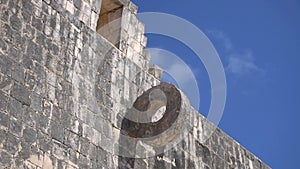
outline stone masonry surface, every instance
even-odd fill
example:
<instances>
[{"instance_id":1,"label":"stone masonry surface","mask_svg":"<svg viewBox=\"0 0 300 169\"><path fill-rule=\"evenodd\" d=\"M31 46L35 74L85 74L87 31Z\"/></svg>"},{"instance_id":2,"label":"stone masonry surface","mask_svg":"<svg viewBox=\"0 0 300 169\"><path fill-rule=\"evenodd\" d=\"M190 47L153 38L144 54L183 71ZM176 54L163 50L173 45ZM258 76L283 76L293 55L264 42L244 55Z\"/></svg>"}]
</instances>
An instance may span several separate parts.
<instances>
[{"instance_id":1,"label":"stone masonry surface","mask_svg":"<svg viewBox=\"0 0 300 169\"><path fill-rule=\"evenodd\" d=\"M147 39L144 35L144 25L136 18L137 8L133 3L127 0L0 0L0 169L38 169L42 168L47 169L57 168L80 169L90 168L97 169L131 168L144 169L174 169L268 169L269 167L218 128L205 142L201 141L207 135L208 127L213 125L200 115L193 119L194 123L192 129L183 140L169 150L153 157L143 158L123 158L105 150L105 147L113 148L118 146L122 120L120 115L133 105L136 99L149 89L160 84L161 70L157 67L149 63L150 55L145 48ZM105 35L100 35L96 30L100 14L102 9L108 10L113 8L113 12L103 14L106 19L120 17L120 24L112 31L118 33L113 42ZM189 106L186 106L184 111L198 113ZM140 145L144 151L154 151L149 147ZM183 95L182 102L189 102ZM118 8L113 7L115 3Z\"/></svg>"}]
</instances>

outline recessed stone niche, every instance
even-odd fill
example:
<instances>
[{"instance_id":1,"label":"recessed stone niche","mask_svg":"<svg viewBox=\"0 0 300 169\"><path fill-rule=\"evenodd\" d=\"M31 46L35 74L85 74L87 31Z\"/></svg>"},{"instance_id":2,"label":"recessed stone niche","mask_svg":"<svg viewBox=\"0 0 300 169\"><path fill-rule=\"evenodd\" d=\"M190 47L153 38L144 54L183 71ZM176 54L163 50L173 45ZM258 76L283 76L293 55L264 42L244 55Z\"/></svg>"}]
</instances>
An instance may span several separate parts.
<instances>
[{"instance_id":1,"label":"recessed stone niche","mask_svg":"<svg viewBox=\"0 0 300 169\"><path fill-rule=\"evenodd\" d=\"M102 3L100 14L97 24L96 31L110 42L117 47L119 47L120 36L121 30L121 20L122 16L123 6L118 0L103 0Z\"/></svg>"}]
</instances>

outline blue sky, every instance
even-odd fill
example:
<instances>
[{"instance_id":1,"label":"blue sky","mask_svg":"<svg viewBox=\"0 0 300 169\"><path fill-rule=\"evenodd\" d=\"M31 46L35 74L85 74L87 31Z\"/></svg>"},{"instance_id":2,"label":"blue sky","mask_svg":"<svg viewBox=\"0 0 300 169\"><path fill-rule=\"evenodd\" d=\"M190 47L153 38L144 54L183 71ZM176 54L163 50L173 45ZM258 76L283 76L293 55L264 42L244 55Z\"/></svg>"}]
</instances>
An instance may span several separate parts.
<instances>
[{"instance_id":1,"label":"blue sky","mask_svg":"<svg viewBox=\"0 0 300 169\"><path fill-rule=\"evenodd\" d=\"M299 169L300 154L300 104L300 0L279 0L275 1L263 0L242 1L238 0L222 1L214 1L192 0L188 1L170 0L133 0L139 7L139 12L163 12L179 16L191 22L201 29L212 42L220 56L226 74L227 84L227 98L225 110L219 127L264 161L274 169ZM200 112L206 116L210 105L210 86L208 76L202 63L188 47L174 39L158 35L148 34L148 47L160 48L171 52L181 57L192 69L198 81L201 95ZM169 80L166 75L163 80Z\"/></svg>"}]
</instances>

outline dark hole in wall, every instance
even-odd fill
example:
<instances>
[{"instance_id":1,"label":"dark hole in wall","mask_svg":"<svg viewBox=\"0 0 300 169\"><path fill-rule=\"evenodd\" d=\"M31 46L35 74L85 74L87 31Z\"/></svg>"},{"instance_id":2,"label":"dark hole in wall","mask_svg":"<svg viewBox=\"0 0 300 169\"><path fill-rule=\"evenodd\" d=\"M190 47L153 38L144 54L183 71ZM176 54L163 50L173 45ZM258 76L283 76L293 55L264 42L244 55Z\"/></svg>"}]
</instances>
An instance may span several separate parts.
<instances>
[{"instance_id":1,"label":"dark hole in wall","mask_svg":"<svg viewBox=\"0 0 300 169\"><path fill-rule=\"evenodd\" d=\"M99 18L97 24L96 31L110 42L117 47L119 47L121 30L121 20L123 8L123 5L117 0L102 0L102 4Z\"/></svg>"}]
</instances>

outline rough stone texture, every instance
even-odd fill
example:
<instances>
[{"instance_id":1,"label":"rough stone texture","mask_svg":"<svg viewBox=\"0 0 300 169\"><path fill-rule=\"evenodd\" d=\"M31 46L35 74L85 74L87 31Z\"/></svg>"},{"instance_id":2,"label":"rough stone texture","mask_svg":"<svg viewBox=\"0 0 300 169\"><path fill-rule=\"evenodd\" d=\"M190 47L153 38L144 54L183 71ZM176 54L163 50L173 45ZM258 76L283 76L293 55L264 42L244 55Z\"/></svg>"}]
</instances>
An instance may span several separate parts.
<instances>
[{"instance_id":1,"label":"rough stone texture","mask_svg":"<svg viewBox=\"0 0 300 169\"><path fill-rule=\"evenodd\" d=\"M160 84L161 70L149 64L150 56L145 49L146 43L143 24L136 17L137 7L131 2L126 0L66 0L0 0L0 168L98 168L169 168L211 168L264 169L269 167L228 136L218 129L211 134L209 128L214 128L205 118L199 115L195 120L190 131L183 140L167 151L157 156L146 158L122 158L103 150L107 148L113 149L119 146L118 136L122 129L120 115L133 105L136 99L147 90ZM120 27L113 31L119 33L113 44L107 39L97 33L96 29L101 9L101 4L117 3L122 6L117 11L107 14L121 16ZM149 146L139 143L135 151L153 151ZM180 109L191 114L198 113L186 104ZM186 98L181 94L181 101L187 104Z\"/></svg>"}]
</instances>

